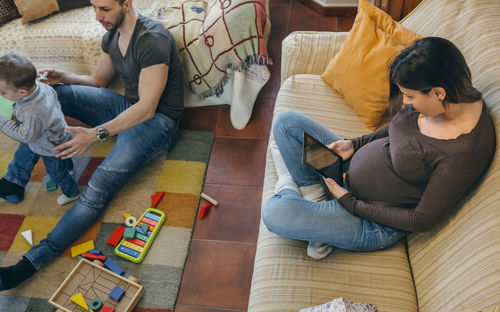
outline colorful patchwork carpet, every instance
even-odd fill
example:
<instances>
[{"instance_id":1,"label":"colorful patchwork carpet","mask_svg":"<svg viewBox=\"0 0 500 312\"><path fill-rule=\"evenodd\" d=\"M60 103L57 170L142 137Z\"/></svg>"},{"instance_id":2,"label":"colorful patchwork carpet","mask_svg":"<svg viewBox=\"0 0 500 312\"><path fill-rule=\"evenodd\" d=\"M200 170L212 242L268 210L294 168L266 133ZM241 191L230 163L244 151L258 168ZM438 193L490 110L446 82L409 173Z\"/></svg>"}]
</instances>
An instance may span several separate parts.
<instances>
[{"instance_id":1,"label":"colorful patchwork carpet","mask_svg":"<svg viewBox=\"0 0 500 312\"><path fill-rule=\"evenodd\" d=\"M94 224L74 245L94 239L95 247L114 260L130 275L138 279L146 291L134 311L139 312L164 312L173 310L176 300L190 243L192 232L213 140L213 133L207 132L182 130L174 148L165 157L157 158L135 175L117 194L99 221ZM48 192L44 183L45 171L43 163L39 162L36 166L26 190L25 198L21 204L11 204L0 198L0 262L3 267L16 263L31 246L20 233L30 229L33 233L33 239L35 244L45 237L64 213L72 205L59 206L55 201L61 190ZM107 245L107 241L118 224L124 224L123 213L129 213L139 218L146 208L151 207L151 196L157 192L166 192L157 208L166 213L166 220L142 264L136 264L114 255L114 247ZM55 307L49 304L48 300L77 263L68 249L54 261L16 289L0 293L0 311L8 307L8 311L15 312L34 311L38 312L55 311ZM75 176L80 187L84 188L96 167L100 164L113 145L113 139L96 145L88 156L75 158ZM17 147L17 143L0 133L0 176L4 175Z\"/></svg>"}]
</instances>

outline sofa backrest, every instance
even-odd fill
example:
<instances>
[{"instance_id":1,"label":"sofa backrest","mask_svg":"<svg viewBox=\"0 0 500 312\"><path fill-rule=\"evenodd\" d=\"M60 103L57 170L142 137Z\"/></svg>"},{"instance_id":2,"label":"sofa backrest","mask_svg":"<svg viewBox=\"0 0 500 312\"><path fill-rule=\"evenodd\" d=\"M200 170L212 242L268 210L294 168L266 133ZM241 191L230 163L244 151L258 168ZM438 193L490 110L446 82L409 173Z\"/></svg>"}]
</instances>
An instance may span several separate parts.
<instances>
[{"instance_id":1,"label":"sofa backrest","mask_svg":"<svg viewBox=\"0 0 500 312\"><path fill-rule=\"evenodd\" d=\"M500 0L424 0L416 9L401 22L404 26L425 36L435 36L444 37L454 42L463 53L471 70L474 86L480 90L495 123L497 140L497 150L493 163L483 180L441 225L427 233L412 235L408 238L409 257L413 272L420 311L462 311L466 309L480 310L485 307L500 303L500 152L498 152L500 133Z\"/></svg>"}]
</instances>

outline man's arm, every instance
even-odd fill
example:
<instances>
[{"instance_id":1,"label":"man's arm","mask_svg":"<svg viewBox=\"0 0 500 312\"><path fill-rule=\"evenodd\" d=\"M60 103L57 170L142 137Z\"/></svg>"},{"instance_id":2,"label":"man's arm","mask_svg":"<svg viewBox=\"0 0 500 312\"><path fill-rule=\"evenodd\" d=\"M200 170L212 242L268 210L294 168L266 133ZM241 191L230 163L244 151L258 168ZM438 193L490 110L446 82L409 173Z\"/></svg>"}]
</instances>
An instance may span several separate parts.
<instances>
[{"instance_id":1,"label":"man's arm","mask_svg":"<svg viewBox=\"0 0 500 312\"><path fill-rule=\"evenodd\" d=\"M39 72L42 74L47 72L46 80L41 80L44 82L52 86L60 83L84 85L88 86L99 87L107 87L114 77L115 73L110 56L106 53L102 52L96 68L92 75L80 75L72 73L54 70L43 70Z\"/></svg>"},{"instance_id":2,"label":"man's arm","mask_svg":"<svg viewBox=\"0 0 500 312\"><path fill-rule=\"evenodd\" d=\"M165 64L157 64L142 69L139 78L138 92L139 94L139 101L124 111L112 120L102 125L109 135L115 135L125 131L153 117L166 84L168 76L168 66ZM78 155L85 151L88 147L96 141L96 128L68 127L67 129L73 132L73 139L56 147L56 149L63 150L55 157L60 157L64 159Z\"/></svg>"}]
</instances>

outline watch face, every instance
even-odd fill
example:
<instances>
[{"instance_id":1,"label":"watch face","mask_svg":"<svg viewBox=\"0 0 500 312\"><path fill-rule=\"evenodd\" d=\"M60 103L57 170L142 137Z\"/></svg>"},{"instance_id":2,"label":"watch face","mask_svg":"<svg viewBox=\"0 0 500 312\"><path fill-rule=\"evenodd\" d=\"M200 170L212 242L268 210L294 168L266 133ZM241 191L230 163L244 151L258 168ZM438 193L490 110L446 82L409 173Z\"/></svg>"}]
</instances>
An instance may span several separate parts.
<instances>
[{"instance_id":1,"label":"watch face","mask_svg":"<svg viewBox=\"0 0 500 312\"><path fill-rule=\"evenodd\" d=\"M101 140L105 140L108 136L108 134L106 130L99 126L98 128L97 126L97 136L98 140L103 141Z\"/></svg>"}]
</instances>

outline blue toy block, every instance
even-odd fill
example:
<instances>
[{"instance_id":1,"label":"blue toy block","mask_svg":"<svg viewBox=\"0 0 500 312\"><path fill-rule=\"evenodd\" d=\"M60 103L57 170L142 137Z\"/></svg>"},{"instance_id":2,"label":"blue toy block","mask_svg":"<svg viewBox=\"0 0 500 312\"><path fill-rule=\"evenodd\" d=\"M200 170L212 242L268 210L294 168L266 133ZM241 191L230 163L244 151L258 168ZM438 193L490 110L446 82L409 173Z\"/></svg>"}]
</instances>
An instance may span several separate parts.
<instances>
[{"instance_id":1,"label":"blue toy block","mask_svg":"<svg viewBox=\"0 0 500 312\"><path fill-rule=\"evenodd\" d=\"M127 254L133 257L138 258L140 255L140 253L125 246L121 245L119 245L118 248L118 250Z\"/></svg>"},{"instance_id":2,"label":"blue toy block","mask_svg":"<svg viewBox=\"0 0 500 312\"><path fill-rule=\"evenodd\" d=\"M124 294L125 294L125 290L117 286L116 285L110 293L109 292L109 297L114 300L116 301L120 301Z\"/></svg>"},{"instance_id":3,"label":"blue toy block","mask_svg":"<svg viewBox=\"0 0 500 312\"><path fill-rule=\"evenodd\" d=\"M146 217L158 222L159 220L160 222L161 217L152 213L149 213L149 212L145 214L145 218Z\"/></svg>"},{"instance_id":4,"label":"blue toy block","mask_svg":"<svg viewBox=\"0 0 500 312\"><path fill-rule=\"evenodd\" d=\"M104 263L105 266L110 270L115 273L119 275L122 275L124 272L124 270L115 262L109 257L107 257Z\"/></svg>"},{"instance_id":5,"label":"blue toy block","mask_svg":"<svg viewBox=\"0 0 500 312\"><path fill-rule=\"evenodd\" d=\"M94 249L90 250L89 249L88 253L99 255L103 255L103 254L100 250Z\"/></svg>"},{"instance_id":6,"label":"blue toy block","mask_svg":"<svg viewBox=\"0 0 500 312\"><path fill-rule=\"evenodd\" d=\"M141 234L145 235L146 233L142 227L138 226L135 227L136 232L140 233Z\"/></svg>"}]
</instances>

